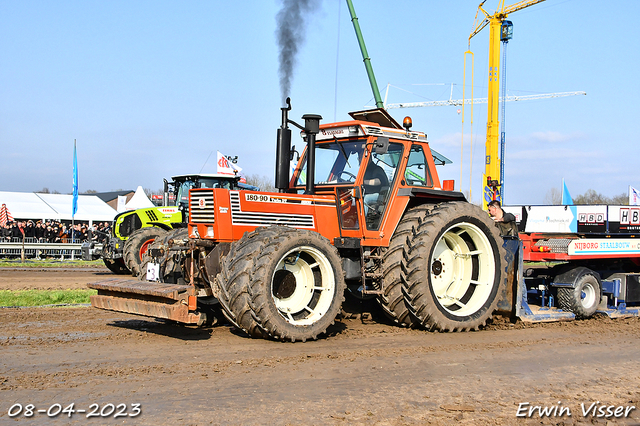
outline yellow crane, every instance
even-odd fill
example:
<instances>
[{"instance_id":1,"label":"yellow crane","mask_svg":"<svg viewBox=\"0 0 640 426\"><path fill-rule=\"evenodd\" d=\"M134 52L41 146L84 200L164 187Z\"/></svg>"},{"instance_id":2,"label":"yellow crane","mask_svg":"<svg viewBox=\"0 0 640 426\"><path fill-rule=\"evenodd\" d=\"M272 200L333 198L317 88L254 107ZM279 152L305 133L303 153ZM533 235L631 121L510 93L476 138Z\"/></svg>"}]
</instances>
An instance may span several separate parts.
<instances>
[{"instance_id":1,"label":"yellow crane","mask_svg":"<svg viewBox=\"0 0 640 426\"><path fill-rule=\"evenodd\" d=\"M544 1L545 0L524 0L509 6L504 6L504 0L500 0L498 9L491 15L483 9L484 1L478 7L474 28L469 37L469 47L472 38L488 25L490 32L489 59L488 88L488 110L487 125L485 171L483 178L483 206L486 210L488 202L495 199L502 200L501 187L503 183L503 174L502 163L504 159L500 157L499 103L500 61L500 42L506 43L512 36L512 23L506 19L509 14ZM478 18L481 11L485 18L479 22Z\"/></svg>"}]
</instances>

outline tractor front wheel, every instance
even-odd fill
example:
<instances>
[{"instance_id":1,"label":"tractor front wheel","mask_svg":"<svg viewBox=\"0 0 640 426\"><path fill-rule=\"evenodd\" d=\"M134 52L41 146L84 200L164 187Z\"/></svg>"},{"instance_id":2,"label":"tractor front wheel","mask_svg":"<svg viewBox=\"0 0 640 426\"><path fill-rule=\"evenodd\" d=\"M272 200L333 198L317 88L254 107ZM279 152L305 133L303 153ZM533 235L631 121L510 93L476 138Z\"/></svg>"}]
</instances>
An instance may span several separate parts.
<instances>
[{"instance_id":1,"label":"tractor front wheel","mask_svg":"<svg viewBox=\"0 0 640 426\"><path fill-rule=\"evenodd\" d=\"M156 239L160 239L166 235L167 231L156 227L147 227L137 230L129 236L124 245L124 259L127 267L135 277L139 276L141 272L141 266L143 258L149 247Z\"/></svg>"},{"instance_id":2,"label":"tractor front wheel","mask_svg":"<svg viewBox=\"0 0 640 426\"><path fill-rule=\"evenodd\" d=\"M131 273L125 264L123 258L111 259L103 258L103 262L108 269L115 274L120 275L125 275Z\"/></svg>"},{"instance_id":3,"label":"tractor front wheel","mask_svg":"<svg viewBox=\"0 0 640 426\"><path fill-rule=\"evenodd\" d=\"M246 327L247 319L249 327L256 324L263 333L276 339L295 342L315 339L333 323L344 300L345 283L340 259L336 250L327 239L315 232L277 226L265 228L258 228L233 244L223 263L223 271L218 276L218 282L225 295L219 298L223 306L231 311L237 323L251 335L255 335L254 329ZM245 312L247 306L251 312Z\"/></svg>"}]
</instances>

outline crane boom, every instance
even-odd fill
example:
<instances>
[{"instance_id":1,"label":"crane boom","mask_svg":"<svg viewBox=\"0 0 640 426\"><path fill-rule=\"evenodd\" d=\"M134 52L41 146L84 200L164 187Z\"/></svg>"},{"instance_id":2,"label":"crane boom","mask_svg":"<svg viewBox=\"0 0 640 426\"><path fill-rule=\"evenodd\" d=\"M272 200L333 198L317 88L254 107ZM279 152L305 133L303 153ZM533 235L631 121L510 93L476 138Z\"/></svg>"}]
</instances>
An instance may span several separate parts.
<instances>
[{"instance_id":1,"label":"crane boom","mask_svg":"<svg viewBox=\"0 0 640 426\"><path fill-rule=\"evenodd\" d=\"M463 99L450 99L448 100L423 102L401 103L386 104L385 108L388 109L408 108L423 107L446 106L459 106L463 105ZM505 101L518 101L533 100L553 98L583 95L587 93L583 91L575 91L573 92L561 92L542 94L518 96L506 96ZM475 104L486 104L489 100L486 98L478 98L474 99L464 99L464 105Z\"/></svg>"},{"instance_id":2,"label":"crane boom","mask_svg":"<svg viewBox=\"0 0 640 426\"><path fill-rule=\"evenodd\" d=\"M501 1L501 7L492 15L486 12L482 7L486 0L478 6L478 10L484 13L485 17L479 24L477 21L478 13L476 13L476 22L474 30L470 33L469 40L474 36L480 32L483 28L490 24L491 20L494 19L505 20L508 14L509 14L541 2L546 0L523 0L510 6L504 7L504 0Z\"/></svg>"},{"instance_id":3,"label":"crane boom","mask_svg":"<svg viewBox=\"0 0 640 426\"><path fill-rule=\"evenodd\" d=\"M524 0L517 3L511 5L504 8L502 12L505 14L505 19L507 14L513 13L517 11L544 1L545 0Z\"/></svg>"}]
</instances>

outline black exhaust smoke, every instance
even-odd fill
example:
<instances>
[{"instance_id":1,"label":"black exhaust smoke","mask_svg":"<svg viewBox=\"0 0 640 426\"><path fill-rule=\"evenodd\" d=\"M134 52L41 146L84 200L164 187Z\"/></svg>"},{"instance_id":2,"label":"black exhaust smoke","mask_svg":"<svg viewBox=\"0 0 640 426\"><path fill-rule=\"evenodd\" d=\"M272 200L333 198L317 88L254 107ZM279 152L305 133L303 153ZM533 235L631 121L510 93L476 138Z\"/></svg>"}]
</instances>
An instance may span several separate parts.
<instances>
[{"instance_id":1,"label":"black exhaust smoke","mask_svg":"<svg viewBox=\"0 0 640 426\"><path fill-rule=\"evenodd\" d=\"M284 105L285 100L290 93L290 89L297 53L304 40L305 19L308 14L316 9L320 3L319 0L283 0L281 9L278 13L276 18L277 22L276 36L280 51L279 54L279 75L282 100Z\"/></svg>"}]
</instances>

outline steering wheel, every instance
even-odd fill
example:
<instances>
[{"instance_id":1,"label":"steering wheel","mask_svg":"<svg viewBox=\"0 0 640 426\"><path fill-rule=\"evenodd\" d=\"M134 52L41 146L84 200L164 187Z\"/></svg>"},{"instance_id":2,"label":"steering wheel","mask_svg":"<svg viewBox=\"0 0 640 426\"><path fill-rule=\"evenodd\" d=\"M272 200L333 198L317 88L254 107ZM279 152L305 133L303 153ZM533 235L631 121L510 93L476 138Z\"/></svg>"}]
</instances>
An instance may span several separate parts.
<instances>
[{"instance_id":1,"label":"steering wheel","mask_svg":"<svg viewBox=\"0 0 640 426\"><path fill-rule=\"evenodd\" d=\"M357 177L353 174L347 171L344 171L344 170L340 172L338 176L338 180L344 182L355 182L356 178ZM352 180L350 179L346 180L341 177L344 173L346 175L351 178L352 178Z\"/></svg>"}]
</instances>

